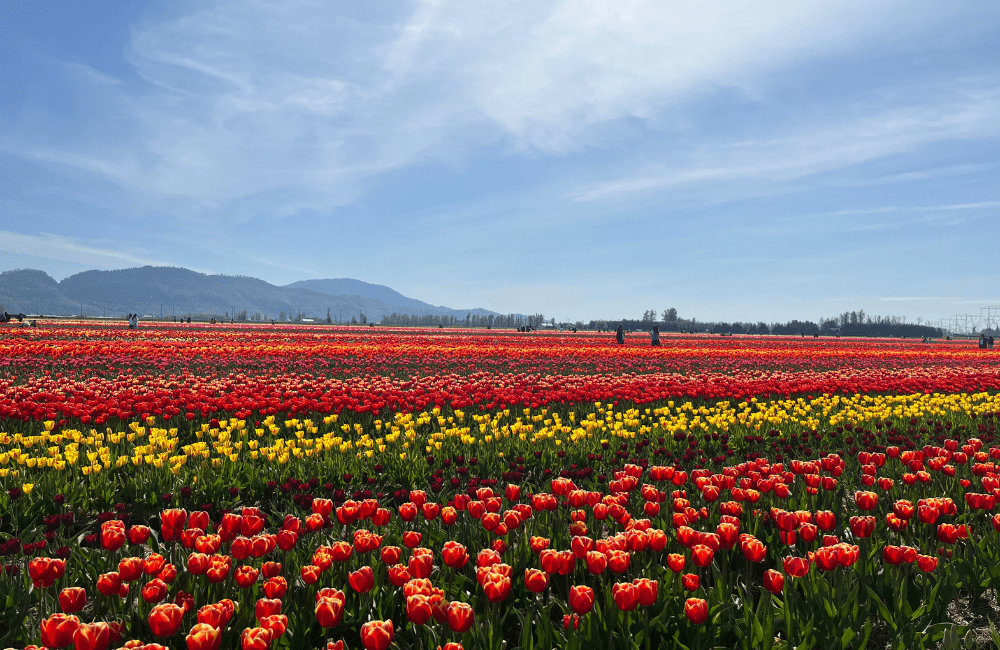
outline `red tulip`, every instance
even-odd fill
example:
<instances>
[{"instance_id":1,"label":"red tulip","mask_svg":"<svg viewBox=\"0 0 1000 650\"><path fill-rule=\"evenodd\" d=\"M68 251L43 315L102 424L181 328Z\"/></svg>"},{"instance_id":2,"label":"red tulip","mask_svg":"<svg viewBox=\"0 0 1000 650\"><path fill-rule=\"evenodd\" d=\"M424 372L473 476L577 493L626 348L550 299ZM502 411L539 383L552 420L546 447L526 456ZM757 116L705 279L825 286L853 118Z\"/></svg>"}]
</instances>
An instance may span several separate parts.
<instances>
[{"instance_id":1,"label":"red tulip","mask_svg":"<svg viewBox=\"0 0 1000 650\"><path fill-rule=\"evenodd\" d=\"M766 548L762 542L754 537L749 539L746 539L740 544L744 555L747 560L752 562L759 563L763 561L766 556Z\"/></svg>"},{"instance_id":2,"label":"red tulip","mask_svg":"<svg viewBox=\"0 0 1000 650\"><path fill-rule=\"evenodd\" d=\"M489 602L494 603L501 602L508 597L511 589L511 581L510 577L498 571L492 570L501 565L494 566L483 570L487 572L482 584L486 595Z\"/></svg>"},{"instance_id":3,"label":"red tulip","mask_svg":"<svg viewBox=\"0 0 1000 650\"><path fill-rule=\"evenodd\" d=\"M454 541L447 541L444 546L442 552L442 558L445 565L455 569L464 567L468 560L468 555L466 547Z\"/></svg>"},{"instance_id":4,"label":"red tulip","mask_svg":"<svg viewBox=\"0 0 1000 650\"><path fill-rule=\"evenodd\" d=\"M48 648L63 648L73 642L73 638L80 625L80 621L76 616L56 613L41 621L41 635L42 645Z\"/></svg>"},{"instance_id":5,"label":"red tulip","mask_svg":"<svg viewBox=\"0 0 1000 650\"><path fill-rule=\"evenodd\" d=\"M188 650L219 650L221 643L221 631L217 628L205 623L197 623L191 629L185 639Z\"/></svg>"},{"instance_id":6,"label":"red tulip","mask_svg":"<svg viewBox=\"0 0 1000 650\"><path fill-rule=\"evenodd\" d=\"M83 609L86 603L87 598L85 589L81 587L69 587L63 589L59 594L58 599L61 610L67 614L75 613Z\"/></svg>"},{"instance_id":7,"label":"red tulip","mask_svg":"<svg viewBox=\"0 0 1000 650\"><path fill-rule=\"evenodd\" d=\"M148 623L153 635L159 638L164 638L172 636L180 629L181 622L185 611L181 606L173 603L161 603L153 607L148 616Z\"/></svg>"},{"instance_id":8,"label":"red tulip","mask_svg":"<svg viewBox=\"0 0 1000 650\"><path fill-rule=\"evenodd\" d=\"M692 547L692 560L696 566L703 568L708 567L711 563L715 552L708 546L701 544L697 544Z\"/></svg>"},{"instance_id":9,"label":"red tulip","mask_svg":"<svg viewBox=\"0 0 1000 650\"><path fill-rule=\"evenodd\" d=\"M783 567L786 574L792 577L804 577L809 572L809 563L807 559L799 557L792 557L790 556L783 559Z\"/></svg>"},{"instance_id":10,"label":"red tulip","mask_svg":"<svg viewBox=\"0 0 1000 650\"><path fill-rule=\"evenodd\" d=\"M781 595L783 588L785 579L783 574L773 569L768 569L764 574L762 583L764 588L776 595Z\"/></svg>"},{"instance_id":11,"label":"red tulip","mask_svg":"<svg viewBox=\"0 0 1000 650\"><path fill-rule=\"evenodd\" d=\"M121 580L118 571L99 575L97 582L97 588L100 593L105 596L109 596L117 594L121 585Z\"/></svg>"},{"instance_id":12,"label":"red tulip","mask_svg":"<svg viewBox=\"0 0 1000 650\"><path fill-rule=\"evenodd\" d=\"M593 607L595 597L593 589L587 586L572 586L570 589L569 600L569 604L571 608L576 614L585 615L591 611Z\"/></svg>"},{"instance_id":13,"label":"red tulip","mask_svg":"<svg viewBox=\"0 0 1000 650\"><path fill-rule=\"evenodd\" d=\"M110 628L107 622L95 622L88 624L81 624L74 633L73 640L75 650L106 650L110 642Z\"/></svg>"},{"instance_id":14,"label":"red tulip","mask_svg":"<svg viewBox=\"0 0 1000 650\"><path fill-rule=\"evenodd\" d=\"M683 588L689 591L694 591L698 589L700 585L700 577L696 574L684 574L682 577L682 584Z\"/></svg>"},{"instance_id":15,"label":"red tulip","mask_svg":"<svg viewBox=\"0 0 1000 650\"><path fill-rule=\"evenodd\" d=\"M471 627L474 621L474 613L472 607L467 603L455 601L450 603L447 608L447 621L450 628L453 632L460 633L467 632Z\"/></svg>"},{"instance_id":16,"label":"red tulip","mask_svg":"<svg viewBox=\"0 0 1000 650\"><path fill-rule=\"evenodd\" d=\"M704 599L694 598L688 598L685 602L684 610L686 616L692 624L699 625L704 624L708 617L708 604Z\"/></svg>"},{"instance_id":17,"label":"red tulip","mask_svg":"<svg viewBox=\"0 0 1000 650\"><path fill-rule=\"evenodd\" d=\"M274 635L271 630L261 627L245 628L241 636L241 646L242 650L268 650Z\"/></svg>"},{"instance_id":18,"label":"red tulip","mask_svg":"<svg viewBox=\"0 0 1000 650\"><path fill-rule=\"evenodd\" d=\"M142 587L141 594L144 601L151 604L159 603L166 598L168 590L168 585L158 578L154 578L148 582Z\"/></svg>"},{"instance_id":19,"label":"red tulip","mask_svg":"<svg viewBox=\"0 0 1000 650\"><path fill-rule=\"evenodd\" d=\"M234 574L234 579L238 586L245 589L250 587L257 582L258 572L254 567L245 565L239 567Z\"/></svg>"},{"instance_id":20,"label":"red tulip","mask_svg":"<svg viewBox=\"0 0 1000 650\"><path fill-rule=\"evenodd\" d=\"M875 492L859 491L855 493L855 500L857 505L863 510L871 510L878 506L878 496Z\"/></svg>"},{"instance_id":21,"label":"red tulip","mask_svg":"<svg viewBox=\"0 0 1000 650\"><path fill-rule=\"evenodd\" d=\"M330 628L338 625L343 614L343 609L345 602L345 597L342 591L332 590L331 595L318 598L315 608L315 615L318 623L325 628Z\"/></svg>"},{"instance_id":22,"label":"red tulip","mask_svg":"<svg viewBox=\"0 0 1000 650\"><path fill-rule=\"evenodd\" d=\"M354 590L359 593L366 593L374 587L374 575L370 566L364 566L358 570L349 574L349 583Z\"/></svg>"},{"instance_id":23,"label":"red tulip","mask_svg":"<svg viewBox=\"0 0 1000 650\"><path fill-rule=\"evenodd\" d=\"M528 590L534 593L540 593L547 588L549 581L549 574L543 571L529 568L525 570L525 585Z\"/></svg>"}]
</instances>

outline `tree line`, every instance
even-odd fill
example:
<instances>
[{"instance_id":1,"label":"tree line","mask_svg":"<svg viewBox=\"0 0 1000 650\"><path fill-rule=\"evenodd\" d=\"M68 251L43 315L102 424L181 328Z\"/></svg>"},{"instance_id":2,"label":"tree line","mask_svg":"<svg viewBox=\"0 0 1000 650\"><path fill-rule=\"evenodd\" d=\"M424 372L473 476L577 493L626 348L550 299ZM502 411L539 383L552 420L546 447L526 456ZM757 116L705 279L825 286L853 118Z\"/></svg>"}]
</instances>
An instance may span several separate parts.
<instances>
[{"instance_id":1,"label":"tree line","mask_svg":"<svg viewBox=\"0 0 1000 650\"><path fill-rule=\"evenodd\" d=\"M859 336L921 338L925 337L938 338L944 336L944 329L923 324L919 321L915 323L907 323L903 317L893 316L884 317L867 315L863 310L845 312L836 317L819 319L819 322L792 320L782 323L748 322L698 321L694 318L680 318L676 309L670 308L659 313L655 310L646 310L641 319L593 320L585 325L586 329L605 331L616 329L620 325L627 330L651 331L654 326L665 332L708 332L718 334L794 335L815 336Z\"/></svg>"},{"instance_id":2,"label":"tree line","mask_svg":"<svg viewBox=\"0 0 1000 650\"><path fill-rule=\"evenodd\" d=\"M467 313L464 320L453 315L412 315L393 313L382 318L379 324L387 326L406 327L410 326L429 327L441 326L446 327L491 328L515 328L527 326L534 328L539 327L545 319L542 314L526 315L515 314L501 315L490 314L486 315Z\"/></svg>"}]
</instances>

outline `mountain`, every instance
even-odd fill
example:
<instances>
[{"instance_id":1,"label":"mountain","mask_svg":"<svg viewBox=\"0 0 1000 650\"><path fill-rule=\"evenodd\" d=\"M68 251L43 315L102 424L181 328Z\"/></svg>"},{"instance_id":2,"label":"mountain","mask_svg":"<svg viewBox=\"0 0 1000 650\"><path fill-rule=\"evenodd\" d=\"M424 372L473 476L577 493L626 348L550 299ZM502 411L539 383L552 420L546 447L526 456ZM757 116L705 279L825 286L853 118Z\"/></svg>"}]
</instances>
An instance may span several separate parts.
<instances>
[{"instance_id":1,"label":"mountain","mask_svg":"<svg viewBox=\"0 0 1000 650\"><path fill-rule=\"evenodd\" d=\"M434 306L403 296L389 288L349 279L306 281L287 286L276 286L259 279L244 276L209 275L182 268L146 266L112 271L87 271L70 276L59 282L39 270L19 270L0 273L0 311L56 315L123 316L127 313L155 316L221 316L246 311L249 318L258 313L263 320L278 319L282 311L290 318L298 314L324 320L328 312L335 321L347 321L362 314L374 322L391 313L411 315L446 315L464 319L467 313L492 314L484 310L455 310Z\"/></svg>"},{"instance_id":2,"label":"mountain","mask_svg":"<svg viewBox=\"0 0 1000 650\"><path fill-rule=\"evenodd\" d=\"M334 279L318 279L298 281L285 286L289 288L297 288L310 290L333 296L358 296L376 299L390 305L397 306L404 310L398 313L422 315L428 314L441 315L457 315L472 314L487 315L494 313L481 308L462 310L457 310L431 304L405 296L387 286L374 284L347 278L336 278Z\"/></svg>"}]
</instances>

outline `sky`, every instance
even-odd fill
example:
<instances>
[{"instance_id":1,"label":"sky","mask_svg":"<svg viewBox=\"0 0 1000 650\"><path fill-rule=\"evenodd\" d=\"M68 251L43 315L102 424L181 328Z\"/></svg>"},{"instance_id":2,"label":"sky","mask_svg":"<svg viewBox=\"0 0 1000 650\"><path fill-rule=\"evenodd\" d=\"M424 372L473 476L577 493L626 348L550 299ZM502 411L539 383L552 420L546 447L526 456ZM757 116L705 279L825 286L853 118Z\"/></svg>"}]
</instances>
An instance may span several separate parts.
<instances>
[{"instance_id":1,"label":"sky","mask_svg":"<svg viewBox=\"0 0 1000 650\"><path fill-rule=\"evenodd\" d=\"M359 3L300 0L36 2L0 1L0 269L38 268L59 279L84 270L168 264L210 273L253 275L278 285L311 278L348 277L381 284L431 304L543 315L563 321L640 317L648 309L677 308L680 317L732 321L814 320L852 310L931 321L1000 304L997 234L1000 221L1000 2L922 0L569 1L370 0Z\"/></svg>"}]
</instances>

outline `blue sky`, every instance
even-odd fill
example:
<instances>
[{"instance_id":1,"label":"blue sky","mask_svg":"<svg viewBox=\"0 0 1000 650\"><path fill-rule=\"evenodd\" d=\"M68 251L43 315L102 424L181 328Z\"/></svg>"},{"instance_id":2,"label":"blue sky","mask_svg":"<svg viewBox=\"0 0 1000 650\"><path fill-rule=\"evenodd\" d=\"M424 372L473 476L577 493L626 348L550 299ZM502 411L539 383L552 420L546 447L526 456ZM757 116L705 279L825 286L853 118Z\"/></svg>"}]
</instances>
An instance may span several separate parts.
<instances>
[{"instance_id":1,"label":"blue sky","mask_svg":"<svg viewBox=\"0 0 1000 650\"><path fill-rule=\"evenodd\" d=\"M814 319L861 307L868 313L935 319L1000 303L1000 273L996 265L1000 156L1000 3L933 0L664 2L390 1L225 0L109 2L0 2L0 269L42 268L58 279L85 269L167 264L213 273L254 275L279 285L306 278L349 277L382 284L434 304L580 319L640 316L647 309L677 308L681 316L709 320Z\"/></svg>"}]
</instances>

